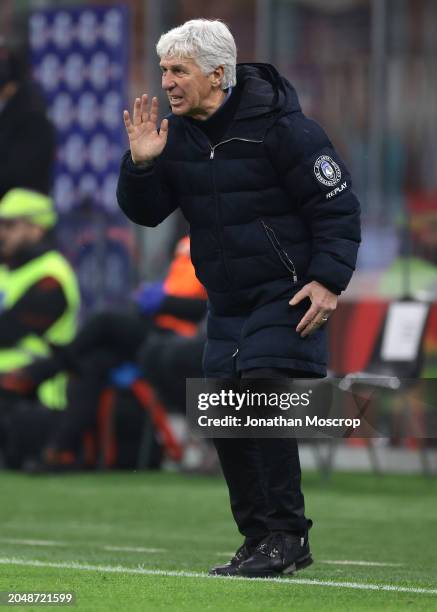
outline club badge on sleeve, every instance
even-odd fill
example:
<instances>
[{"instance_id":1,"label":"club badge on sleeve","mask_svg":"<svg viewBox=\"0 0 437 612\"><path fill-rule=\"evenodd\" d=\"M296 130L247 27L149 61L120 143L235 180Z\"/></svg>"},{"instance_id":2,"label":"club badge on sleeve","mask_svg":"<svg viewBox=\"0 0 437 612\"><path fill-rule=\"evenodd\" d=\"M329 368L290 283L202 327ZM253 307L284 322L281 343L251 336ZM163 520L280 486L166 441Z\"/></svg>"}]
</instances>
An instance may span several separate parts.
<instances>
[{"instance_id":1,"label":"club badge on sleeve","mask_svg":"<svg viewBox=\"0 0 437 612\"><path fill-rule=\"evenodd\" d=\"M324 185L330 187L335 185L341 180L342 174L339 166L330 156L326 155L320 155L317 159L314 165L314 173L318 181Z\"/></svg>"}]
</instances>

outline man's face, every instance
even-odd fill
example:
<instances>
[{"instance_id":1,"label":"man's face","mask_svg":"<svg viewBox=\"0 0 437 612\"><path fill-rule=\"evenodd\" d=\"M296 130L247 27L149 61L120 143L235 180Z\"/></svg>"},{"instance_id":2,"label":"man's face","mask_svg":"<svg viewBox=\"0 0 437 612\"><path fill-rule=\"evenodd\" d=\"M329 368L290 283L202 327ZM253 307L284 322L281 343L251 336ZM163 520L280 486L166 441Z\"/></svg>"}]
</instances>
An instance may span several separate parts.
<instances>
[{"instance_id":1,"label":"man's face","mask_svg":"<svg viewBox=\"0 0 437 612\"><path fill-rule=\"evenodd\" d=\"M38 241L41 237L44 230L38 226L30 223L26 219L16 218L17 219L0 220L0 256L6 259L12 257L22 249Z\"/></svg>"},{"instance_id":2,"label":"man's face","mask_svg":"<svg viewBox=\"0 0 437 612\"><path fill-rule=\"evenodd\" d=\"M216 108L217 94L220 89L216 84L220 82L221 68L208 75L203 74L196 62L192 59L172 57L163 57L160 62L162 73L162 87L166 92L174 115L184 115L199 119L206 119Z\"/></svg>"}]
</instances>

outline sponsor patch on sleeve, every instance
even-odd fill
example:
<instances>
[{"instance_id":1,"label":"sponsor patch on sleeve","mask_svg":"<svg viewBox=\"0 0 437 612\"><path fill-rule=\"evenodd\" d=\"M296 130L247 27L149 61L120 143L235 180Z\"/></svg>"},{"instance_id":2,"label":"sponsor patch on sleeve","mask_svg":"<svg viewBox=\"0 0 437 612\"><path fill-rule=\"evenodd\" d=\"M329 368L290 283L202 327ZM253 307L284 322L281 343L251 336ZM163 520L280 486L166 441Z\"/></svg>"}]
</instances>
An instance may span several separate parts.
<instances>
[{"instance_id":1,"label":"sponsor patch on sleeve","mask_svg":"<svg viewBox=\"0 0 437 612\"><path fill-rule=\"evenodd\" d=\"M326 199L330 199L334 197L340 193L347 188L347 181L342 182L342 183L326 194Z\"/></svg>"}]
</instances>

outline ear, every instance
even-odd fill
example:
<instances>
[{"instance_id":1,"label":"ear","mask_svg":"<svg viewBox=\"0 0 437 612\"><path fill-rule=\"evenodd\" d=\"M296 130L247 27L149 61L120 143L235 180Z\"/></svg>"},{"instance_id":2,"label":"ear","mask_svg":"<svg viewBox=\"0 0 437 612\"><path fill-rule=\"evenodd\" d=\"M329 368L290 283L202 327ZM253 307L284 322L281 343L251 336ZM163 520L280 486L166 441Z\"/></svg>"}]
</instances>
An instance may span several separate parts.
<instances>
[{"instance_id":1,"label":"ear","mask_svg":"<svg viewBox=\"0 0 437 612\"><path fill-rule=\"evenodd\" d=\"M224 66L220 65L210 73L210 77L211 83L214 87L221 88L221 85L223 81L224 75Z\"/></svg>"}]
</instances>

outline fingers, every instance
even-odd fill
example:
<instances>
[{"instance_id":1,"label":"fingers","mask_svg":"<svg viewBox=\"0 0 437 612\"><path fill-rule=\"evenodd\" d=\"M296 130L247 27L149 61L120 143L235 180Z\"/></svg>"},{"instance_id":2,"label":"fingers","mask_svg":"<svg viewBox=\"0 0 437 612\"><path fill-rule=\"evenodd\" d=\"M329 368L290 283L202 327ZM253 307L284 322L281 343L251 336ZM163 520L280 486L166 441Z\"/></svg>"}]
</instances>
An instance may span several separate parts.
<instances>
[{"instance_id":1,"label":"fingers","mask_svg":"<svg viewBox=\"0 0 437 612\"><path fill-rule=\"evenodd\" d=\"M131 134L134 128L133 127L130 117L129 112L126 110L124 110L123 113L123 118L125 127L128 134Z\"/></svg>"},{"instance_id":2,"label":"fingers","mask_svg":"<svg viewBox=\"0 0 437 612\"><path fill-rule=\"evenodd\" d=\"M136 98L134 102L133 111L133 117L132 122L134 126L140 125L141 121L141 100L140 98Z\"/></svg>"},{"instance_id":3,"label":"fingers","mask_svg":"<svg viewBox=\"0 0 437 612\"><path fill-rule=\"evenodd\" d=\"M328 318L327 313L321 311L308 323L301 333L301 337L305 337L311 334L327 322Z\"/></svg>"},{"instance_id":4,"label":"fingers","mask_svg":"<svg viewBox=\"0 0 437 612\"><path fill-rule=\"evenodd\" d=\"M157 97L153 97L152 100L151 104L150 117L150 121L155 125L156 125L158 118L158 106L159 106Z\"/></svg>"},{"instance_id":5,"label":"fingers","mask_svg":"<svg viewBox=\"0 0 437 612\"><path fill-rule=\"evenodd\" d=\"M309 296L309 292L307 291L305 287L304 287L294 295L294 296L289 302L289 304L293 306L297 304L304 299L304 298Z\"/></svg>"},{"instance_id":6,"label":"fingers","mask_svg":"<svg viewBox=\"0 0 437 612\"><path fill-rule=\"evenodd\" d=\"M148 96L147 94L143 94L141 98L140 110L141 112L141 121L144 122L144 123L148 121L149 117L149 115L147 107Z\"/></svg>"},{"instance_id":7,"label":"fingers","mask_svg":"<svg viewBox=\"0 0 437 612\"><path fill-rule=\"evenodd\" d=\"M143 123L151 122L155 127L158 117L159 104L157 98L153 96L150 107L150 113L148 107L148 94L143 94L140 99L137 97L134 102L132 120L131 122L133 126L137 126Z\"/></svg>"},{"instance_id":8,"label":"fingers","mask_svg":"<svg viewBox=\"0 0 437 612\"><path fill-rule=\"evenodd\" d=\"M337 296L315 280L306 285L299 291L295 295L288 303L293 307L305 298L309 298L311 302L311 306L299 322L296 328L297 333L300 333L301 337L306 337L315 331L321 326L325 324L331 313L335 310L337 303Z\"/></svg>"},{"instance_id":9,"label":"fingers","mask_svg":"<svg viewBox=\"0 0 437 612\"><path fill-rule=\"evenodd\" d=\"M168 121L167 119L163 119L160 126L159 136L166 142L168 134Z\"/></svg>"},{"instance_id":10,"label":"fingers","mask_svg":"<svg viewBox=\"0 0 437 612\"><path fill-rule=\"evenodd\" d=\"M304 331L311 323L318 313L318 309L316 306L312 305L307 311L298 324L296 328L297 333L305 332ZM305 334L301 333L302 337Z\"/></svg>"}]
</instances>

